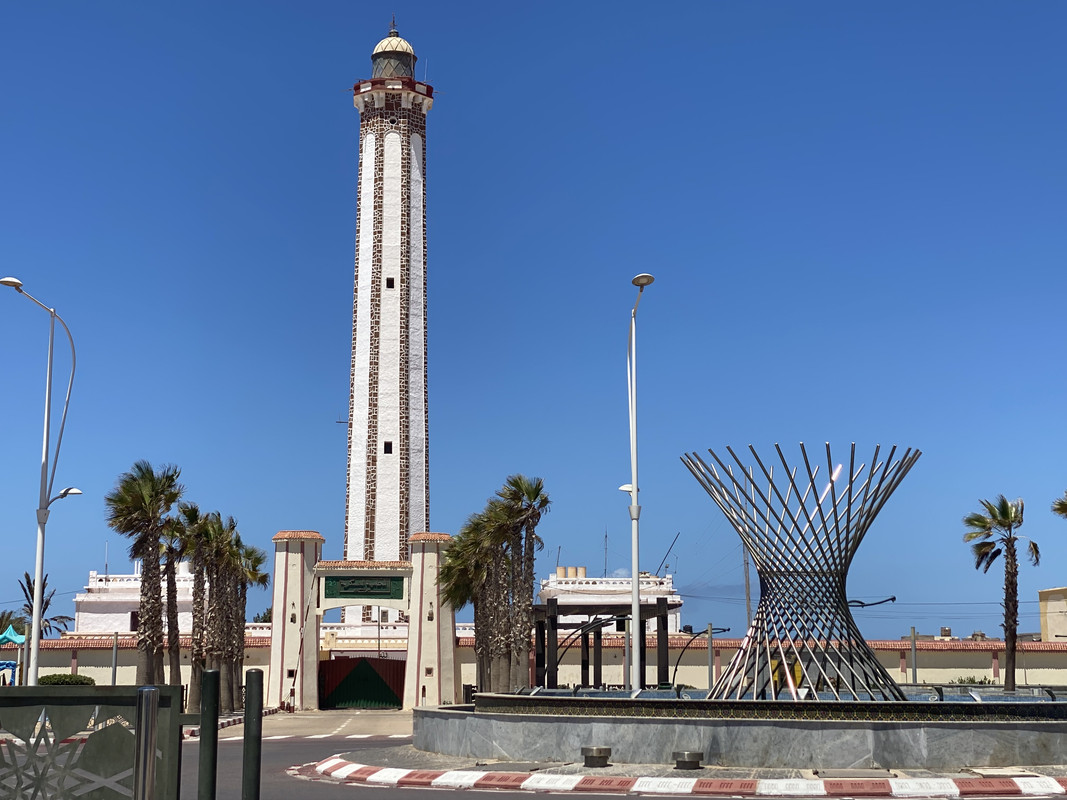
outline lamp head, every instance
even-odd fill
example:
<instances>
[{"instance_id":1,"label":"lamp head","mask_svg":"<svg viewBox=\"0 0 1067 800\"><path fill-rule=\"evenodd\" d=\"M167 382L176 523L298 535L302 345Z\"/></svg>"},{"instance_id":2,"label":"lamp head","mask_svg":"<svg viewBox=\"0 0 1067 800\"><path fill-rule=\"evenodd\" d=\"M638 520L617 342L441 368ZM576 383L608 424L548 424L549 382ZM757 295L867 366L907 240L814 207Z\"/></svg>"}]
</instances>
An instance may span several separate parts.
<instances>
[{"instance_id":1,"label":"lamp head","mask_svg":"<svg viewBox=\"0 0 1067 800\"><path fill-rule=\"evenodd\" d=\"M68 496L77 495L82 495L83 493L81 490L75 487L67 487L61 491L58 497L61 498Z\"/></svg>"},{"instance_id":2,"label":"lamp head","mask_svg":"<svg viewBox=\"0 0 1067 800\"><path fill-rule=\"evenodd\" d=\"M632 284L642 289L654 282L654 278L651 274L643 273L636 276L632 279Z\"/></svg>"},{"instance_id":3,"label":"lamp head","mask_svg":"<svg viewBox=\"0 0 1067 800\"><path fill-rule=\"evenodd\" d=\"M0 285L9 286L21 292L22 290L22 282L17 278L8 276L10 277L6 277L0 278Z\"/></svg>"}]
</instances>

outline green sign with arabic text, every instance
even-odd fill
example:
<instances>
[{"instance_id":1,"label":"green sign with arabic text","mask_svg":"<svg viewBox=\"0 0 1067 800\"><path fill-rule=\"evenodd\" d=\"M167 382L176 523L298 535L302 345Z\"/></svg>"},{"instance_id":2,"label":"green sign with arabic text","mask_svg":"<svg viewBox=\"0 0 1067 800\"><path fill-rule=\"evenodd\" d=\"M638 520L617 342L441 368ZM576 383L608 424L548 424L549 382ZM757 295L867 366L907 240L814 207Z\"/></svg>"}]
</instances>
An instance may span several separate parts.
<instances>
[{"instance_id":1,"label":"green sign with arabic text","mask_svg":"<svg viewBox=\"0 0 1067 800\"><path fill-rule=\"evenodd\" d=\"M334 576L325 576L325 598L330 599L342 598L363 599L404 599L404 578L399 576Z\"/></svg>"}]
</instances>

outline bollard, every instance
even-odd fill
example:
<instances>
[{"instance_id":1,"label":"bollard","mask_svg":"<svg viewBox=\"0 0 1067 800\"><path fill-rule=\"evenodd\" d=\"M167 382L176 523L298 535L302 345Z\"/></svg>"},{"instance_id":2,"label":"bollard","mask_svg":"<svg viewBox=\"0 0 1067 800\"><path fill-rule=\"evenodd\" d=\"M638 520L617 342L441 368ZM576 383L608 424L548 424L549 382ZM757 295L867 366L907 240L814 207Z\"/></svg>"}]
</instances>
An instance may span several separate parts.
<instances>
[{"instance_id":1,"label":"bollard","mask_svg":"<svg viewBox=\"0 0 1067 800\"><path fill-rule=\"evenodd\" d=\"M137 691L136 706L135 757L133 796L134 800L154 800L155 794L157 721L158 715L159 691L154 687L142 687Z\"/></svg>"},{"instance_id":2,"label":"bollard","mask_svg":"<svg viewBox=\"0 0 1067 800\"><path fill-rule=\"evenodd\" d=\"M701 769L701 763L705 754L701 751L674 751L671 756L675 761L675 769L682 770L692 770Z\"/></svg>"},{"instance_id":3,"label":"bollard","mask_svg":"<svg viewBox=\"0 0 1067 800\"><path fill-rule=\"evenodd\" d=\"M262 744L263 688L263 671L259 669L250 669L246 675L246 693L244 713L243 764L242 781L242 800L260 800L260 788Z\"/></svg>"},{"instance_id":4,"label":"bollard","mask_svg":"<svg viewBox=\"0 0 1067 800\"><path fill-rule=\"evenodd\" d=\"M583 746L580 751L584 759L584 766L588 768L600 768L607 767L612 751L610 747L600 746Z\"/></svg>"},{"instance_id":5,"label":"bollard","mask_svg":"<svg viewBox=\"0 0 1067 800\"><path fill-rule=\"evenodd\" d=\"M200 737L198 775L198 800L215 800L217 787L218 733L218 723L220 700L220 674L218 670L205 670L202 675L201 692Z\"/></svg>"}]
</instances>

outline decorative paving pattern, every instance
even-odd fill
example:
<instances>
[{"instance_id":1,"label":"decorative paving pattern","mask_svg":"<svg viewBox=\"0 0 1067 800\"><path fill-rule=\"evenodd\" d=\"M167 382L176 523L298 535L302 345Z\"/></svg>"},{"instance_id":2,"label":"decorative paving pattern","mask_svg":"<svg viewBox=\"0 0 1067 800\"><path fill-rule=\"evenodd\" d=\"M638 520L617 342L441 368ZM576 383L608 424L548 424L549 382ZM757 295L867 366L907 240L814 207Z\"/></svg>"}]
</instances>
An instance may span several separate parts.
<instances>
[{"instance_id":1,"label":"decorative paving pattern","mask_svg":"<svg viewBox=\"0 0 1067 800\"><path fill-rule=\"evenodd\" d=\"M1067 719L1067 703L1004 702L968 703L947 702L923 703L900 701L844 701L832 703L797 703L787 700L690 700L571 697L547 697L524 695L494 695L486 693L475 695L475 713L547 715L552 716L673 718L680 719L796 720L850 722L969 722L1062 721Z\"/></svg>"}]
</instances>

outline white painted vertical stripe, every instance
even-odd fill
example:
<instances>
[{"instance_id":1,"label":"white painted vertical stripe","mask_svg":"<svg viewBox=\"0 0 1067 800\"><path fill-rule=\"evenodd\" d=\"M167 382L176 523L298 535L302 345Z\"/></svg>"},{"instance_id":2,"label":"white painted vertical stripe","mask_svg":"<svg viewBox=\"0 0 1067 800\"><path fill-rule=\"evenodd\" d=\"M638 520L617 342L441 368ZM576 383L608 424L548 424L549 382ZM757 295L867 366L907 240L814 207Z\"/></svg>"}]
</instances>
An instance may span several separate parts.
<instances>
[{"instance_id":1,"label":"white painted vertical stripe","mask_svg":"<svg viewBox=\"0 0 1067 800\"><path fill-rule=\"evenodd\" d=\"M401 401L400 393L401 359L401 317L399 276L401 272L402 235L402 140L399 133L392 131L385 134L384 148L382 210L382 271L381 310L379 323L377 441L375 445L377 470L375 491L376 503L374 559L384 561L399 559L400 502L401 498L399 444ZM393 454L382 454L385 441L393 442ZM395 289L384 288L387 277L397 278Z\"/></svg>"},{"instance_id":2,"label":"white painted vertical stripe","mask_svg":"<svg viewBox=\"0 0 1067 800\"><path fill-rule=\"evenodd\" d=\"M424 151L422 137L414 133L410 143L410 216L409 311L409 450L410 490L408 527L409 535L428 530L427 494L426 377L425 329L426 301L424 289L425 273L424 189L423 166Z\"/></svg>"},{"instance_id":3,"label":"white painted vertical stripe","mask_svg":"<svg viewBox=\"0 0 1067 800\"><path fill-rule=\"evenodd\" d=\"M360 172L359 239L355 309L355 348L353 353L351 390L352 398L351 418L352 438L349 455L349 499L347 513L348 536L345 559L363 560L365 538L367 433L368 427L372 295L371 288L374 235L373 227L376 138L373 133L367 133L364 139Z\"/></svg>"}]
</instances>

